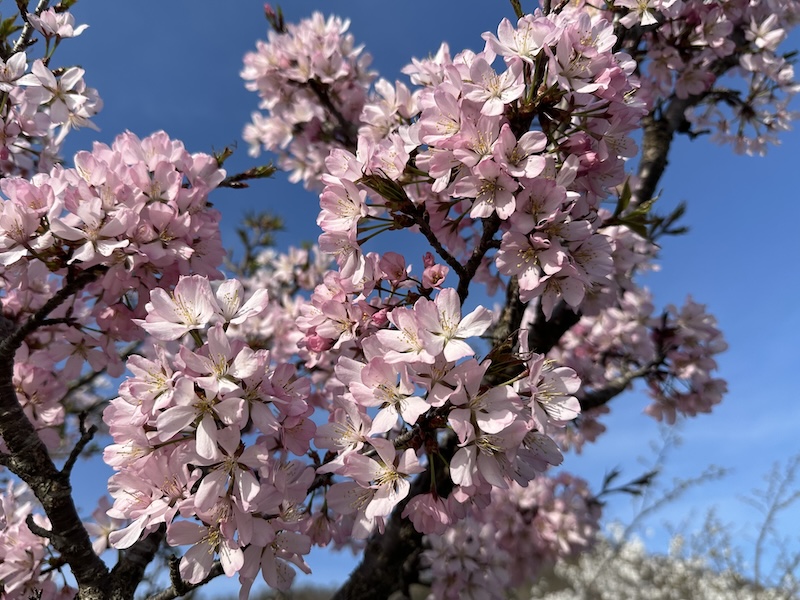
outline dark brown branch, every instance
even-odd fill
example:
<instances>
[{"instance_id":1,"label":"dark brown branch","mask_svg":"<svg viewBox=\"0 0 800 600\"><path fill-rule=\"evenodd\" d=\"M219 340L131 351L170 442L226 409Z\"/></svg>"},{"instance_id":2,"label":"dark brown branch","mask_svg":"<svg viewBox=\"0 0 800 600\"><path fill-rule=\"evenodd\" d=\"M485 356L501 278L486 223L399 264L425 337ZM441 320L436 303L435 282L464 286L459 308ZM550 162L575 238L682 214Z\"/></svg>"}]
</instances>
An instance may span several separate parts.
<instances>
[{"instance_id":1,"label":"dark brown branch","mask_svg":"<svg viewBox=\"0 0 800 600\"><path fill-rule=\"evenodd\" d=\"M586 411L594 409L604 405L612 399L626 390L635 380L646 376L653 372L659 365L661 361L654 361L612 380L602 387L589 392L578 395L582 411Z\"/></svg>"},{"instance_id":2,"label":"dark brown branch","mask_svg":"<svg viewBox=\"0 0 800 600\"><path fill-rule=\"evenodd\" d=\"M4 342L0 362L0 433L10 452L7 467L26 482L40 502L51 523L51 539L54 549L66 559L79 584L83 599L104 598L108 571L105 565L94 552L88 535L77 512L72 496L72 489L67 475L57 470L44 445L20 406L13 383L13 352Z\"/></svg>"},{"instance_id":3,"label":"dark brown branch","mask_svg":"<svg viewBox=\"0 0 800 600\"><path fill-rule=\"evenodd\" d=\"M538 308L536 317L529 331L529 346L531 351L542 354L547 354L560 340L563 335L580 320L580 314L573 311L565 302L561 301L554 309L550 319L546 319L540 305Z\"/></svg>"},{"instance_id":4,"label":"dark brown branch","mask_svg":"<svg viewBox=\"0 0 800 600\"><path fill-rule=\"evenodd\" d=\"M685 110L690 106L688 99L684 100L674 98L668 105L666 110L660 118L652 114L646 116L642 121L642 127L644 131L642 146L642 155L638 170L638 183L633 191L630 206L633 208L655 197L658 184L668 164L668 155L675 133L683 123Z\"/></svg>"},{"instance_id":5,"label":"dark brown branch","mask_svg":"<svg viewBox=\"0 0 800 600\"><path fill-rule=\"evenodd\" d=\"M393 211L396 222L400 223L397 228L408 227L416 225L434 250L457 275L461 281L466 275L465 267L451 254L446 250L431 227L424 206L417 206L411 201L402 185L379 175L365 175L358 182L373 190L386 201L388 207Z\"/></svg>"},{"instance_id":6,"label":"dark brown branch","mask_svg":"<svg viewBox=\"0 0 800 600\"><path fill-rule=\"evenodd\" d=\"M66 324L67 325L75 325L75 319L70 317L63 317L65 318L60 318L46 319L41 322L40 326L44 327L51 326Z\"/></svg>"},{"instance_id":7,"label":"dark brown branch","mask_svg":"<svg viewBox=\"0 0 800 600\"><path fill-rule=\"evenodd\" d=\"M267 178L272 177L278 169L271 164L254 167L240 173L228 176L217 186L221 188L224 187L235 189L241 189L249 187L247 180Z\"/></svg>"},{"instance_id":8,"label":"dark brown branch","mask_svg":"<svg viewBox=\"0 0 800 600\"><path fill-rule=\"evenodd\" d=\"M169 588L162 591L156 594L149 596L147 600L173 600L184 595L189 592L207 583L211 580L219 576L224 572L220 563L216 560L208 576L203 580L196 584L190 584L182 581L178 572L177 578L180 583L180 590L175 587L175 583ZM171 561L170 567L171 579L173 578L173 561L176 565L179 561L177 558Z\"/></svg>"},{"instance_id":9,"label":"dark brown branch","mask_svg":"<svg viewBox=\"0 0 800 600\"><path fill-rule=\"evenodd\" d=\"M642 155L638 170L638 184L634 190L631 202L631 209L656 196L658 184L668 164L668 155L675 133L681 131L688 131L688 124L685 115L687 109L700 104L714 92L711 90L682 99L674 95L663 103L660 111L656 110L642 120L643 135L642 146ZM740 52L736 52L715 62L709 69L717 78L739 65ZM745 43L743 32L737 29L733 36L736 47L742 47Z\"/></svg>"},{"instance_id":10,"label":"dark brown branch","mask_svg":"<svg viewBox=\"0 0 800 600\"><path fill-rule=\"evenodd\" d=\"M492 347L496 348L505 343L520 329L526 306L519 298L519 285L517 277L513 276L509 281L506 290L506 301L502 312L496 324L491 333Z\"/></svg>"},{"instance_id":11,"label":"dark brown branch","mask_svg":"<svg viewBox=\"0 0 800 600\"><path fill-rule=\"evenodd\" d=\"M459 272L459 280L457 291L462 304L469 294L469 286L482 261L488 250L494 247L494 236L498 232L501 221L496 212L489 217L482 220L483 230L479 244L473 251L471 255L463 269L463 275Z\"/></svg>"},{"instance_id":12,"label":"dark brown branch","mask_svg":"<svg viewBox=\"0 0 800 600\"><path fill-rule=\"evenodd\" d=\"M79 415L81 436L66 461L61 471L61 473L67 477L70 477L73 467L81 453L94 436L98 429L96 425L93 425L87 429L85 426L86 412Z\"/></svg>"},{"instance_id":13,"label":"dark brown branch","mask_svg":"<svg viewBox=\"0 0 800 600\"><path fill-rule=\"evenodd\" d=\"M122 553L121 557L111 572L111 598L133 598L136 589L143 578L145 570L152 561L164 539L166 532L166 526L162 524L158 529L146 537L141 539Z\"/></svg>"},{"instance_id":14,"label":"dark brown branch","mask_svg":"<svg viewBox=\"0 0 800 600\"><path fill-rule=\"evenodd\" d=\"M522 18L525 14L522 8L520 0L510 0L513 9L517 18L518 19Z\"/></svg>"},{"instance_id":15,"label":"dark brown branch","mask_svg":"<svg viewBox=\"0 0 800 600\"><path fill-rule=\"evenodd\" d=\"M316 79L309 79L308 86L317 97L320 102L331 114L337 122L338 128L342 135L342 139L338 140L350 151L355 153L357 146L358 131L352 122L346 119L337 106L335 106L329 94L330 89L327 85Z\"/></svg>"},{"instance_id":16,"label":"dark brown branch","mask_svg":"<svg viewBox=\"0 0 800 600\"><path fill-rule=\"evenodd\" d=\"M464 266L451 254L442 245L434 231L431 228L424 213L424 209L420 208L411 213L415 223L436 252L454 271L459 278L460 283L466 276L466 271Z\"/></svg>"},{"instance_id":17,"label":"dark brown branch","mask_svg":"<svg viewBox=\"0 0 800 600\"><path fill-rule=\"evenodd\" d=\"M50 540L54 538L52 531L47 530L41 527L34 522L33 514L28 514L26 518L26 524L28 528L34 535Z\"/></svg>"},{"instance_id":18,"label":"dark brown branch","mask_svg":"<svg viewBox=\"0 0 800 600\"><path fill-rule=\"evenodd\" d=\"M18 327L0 343L0 360L8 356L12 361L14 354L28 335L45 324L50 313L56 309L65 301L91 282L95 281L105 269L101 268L84 270L72 278L66 277L66 285L53 296L35 313L25 323Z\"/></svg>"}]
</instances>

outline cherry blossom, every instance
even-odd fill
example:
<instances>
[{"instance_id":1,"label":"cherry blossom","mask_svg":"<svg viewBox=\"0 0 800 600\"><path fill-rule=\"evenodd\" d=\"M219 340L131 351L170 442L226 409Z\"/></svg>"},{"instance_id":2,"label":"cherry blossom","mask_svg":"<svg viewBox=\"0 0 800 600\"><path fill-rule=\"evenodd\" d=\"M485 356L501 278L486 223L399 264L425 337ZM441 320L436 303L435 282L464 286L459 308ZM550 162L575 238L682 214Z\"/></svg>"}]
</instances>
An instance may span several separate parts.
<instances>
[{"instance_id":1,"label":"cherry blossom","mask_svg":"<svg viewBox=\"0 0 800 600\"><path fill-rule=\"evenodd\" d=\"M223 279L220 216L208 199L216 187L241 183L221 169L225 155L192 154L162 131L141 139L130 132L76 155L71 168L57 158L65 137L74 127L89 126L102 103L80 67L50 68L55 47L84 31L65 6L37 9L22 26L45 37L43 50L21 36L0 62L0 190L0 292L3 307L3 421L31 427L25 445L1 422L0 585L8 598L69 598L74 592L53 574L67 563L84 594L88 578L79 569L109 546L118 550L121 571L152 542L181 550L173 580L195 585L217 571L240 578L240 598L247 598L259 573L270 587L286 591L314 545L391 544L401 530L423 567L405 569L430 585L432 597L502 598L540 571L591 546L602 509L585 482L554 469L603 432L608 401L641 380L652 400L645 413L668 423L714 409L727 385L714 373L725 342L707 308L691 299L658 312L637 276L653 267L663 224L651 210L660 173L652 163L654 123L663 137L706 132L744 152L761 152L790 121L789 102L796 90L791 62L778 48L800 16L798 2L616 1L593 7L584 2L552 3L482 35L483 50L453 50L447 45L404 68L405 81L380 80L343 19L319 14L291 25L268 4L264 11L274 30L245 57L242 78L260 102L243 134L253 156L271 151L292 180L319 191L318 245L284 252L250 248L236 278ZM22 467L28 447L65 456L48 476L61 483L92 438L101 411L111 501L84 528L72 505L37 503L7 470L42 494L33 469ZM86 533L80 560L60 536L64 518ZM420 264L401 252L404 235L428 242ZM122 379L109 402L94 384L103 377ZM726 87L732 75L744 81L742 91Z\"/></svg>"}]
</instances>

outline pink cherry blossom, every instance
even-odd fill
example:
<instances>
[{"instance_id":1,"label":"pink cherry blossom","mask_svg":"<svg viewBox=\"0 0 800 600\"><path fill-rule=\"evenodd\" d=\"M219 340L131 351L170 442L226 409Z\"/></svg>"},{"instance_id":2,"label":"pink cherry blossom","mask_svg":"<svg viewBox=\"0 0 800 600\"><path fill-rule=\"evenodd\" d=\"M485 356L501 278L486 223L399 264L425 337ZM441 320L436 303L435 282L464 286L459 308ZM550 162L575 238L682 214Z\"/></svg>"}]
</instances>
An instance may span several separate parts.
<instances>
[{"instance_id":1,"label":"pink cherry blossom","mask_svg":"<svg viewBox=\"0 0 800 600\"><path fill-rule=\"evenodd\" d=\"M456 290L448 288L439 293L433 302L421 298L415 305L415 311L420 327L419 335L425 346L426 351L435 356L441 352L447 360L452 361L472 355L474 351L465 340L483 334L492 322L492 312L483 307L478 307L462 319L460 302Z\"/></svg>"},{"instance_id":2,"label":"pink cherry blossom","mask_svg":"<svg viewBox=\"0 0 800 600\"><path fill-rule=\"evenodd\" d=\"M148 312L146 320L137 321L142 328L158 339L165 341L175 340L193 330L205 327L217 313L218 309L207 278L195 275L188 277L181 277L175 288L174 292L170 295L161 288L154 289L151 293L151 300L146 307Z\"/></svg>"}]
</instances>

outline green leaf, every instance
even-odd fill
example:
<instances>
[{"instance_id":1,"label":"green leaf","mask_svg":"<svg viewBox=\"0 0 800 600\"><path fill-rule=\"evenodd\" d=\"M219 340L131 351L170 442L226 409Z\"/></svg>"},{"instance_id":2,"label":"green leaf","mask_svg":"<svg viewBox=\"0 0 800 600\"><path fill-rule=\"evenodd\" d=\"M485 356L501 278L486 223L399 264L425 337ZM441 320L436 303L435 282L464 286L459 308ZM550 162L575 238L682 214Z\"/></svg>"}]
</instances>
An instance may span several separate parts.
<instances>
[{"instance_id":1,"label":"green leaf","mask_svg":"<svg viewBox=\"0 0 800 600\"><path fill-rule=\"evenodd\" d=\"M632 211L626 215L626 219L629 219L633 217L643 217L647 216L651 209L654 205L657 199L657 197L650 199L643 202Z\"/></svg>"},{"instance_id":2,"label":"green leaf","mask_svg":"<svg viewBox=\"0 0 800 600\"><path fill-rule=\"evenodd\" d=\"M376 175L365 175L356 183L362 183L377 193L387 201L387 207L392 210L403 210L409 208L412 204L401 184L387 178Z\"/></svg>"},{"instance_id":3,"label":"green leaf","mask_svg":"<svg viewBox=\"0 0 800 600\"><path fill-rule=\"evenodd\" d=\"M613 216L618 217L628 208L632 196L632 192L629 183L629 179L626 179L624 184L623 189L618 199L617 205L614 212Z\"/></svg>"},{"instance_id":4,"label":"green leaf","mask_svg":"<svg viewBox=\"0 0 800 600\"><path fill-rule=\"evenodd\" d=\"M22 26L16 24L16 17L10 17L12 18L4 19L0 20L0 39L6 40L8 38L18 31L22 30Z\"/></svg>"},{"instance_id":5,"label":"green leaf","mask_svg":"<svg viewBox=\"0 0 800 600\"><path fill-rule=\"evenodd\" d=\"M226 146L222 151L218 152L213 152L213 155L219 167L222 167L225 161L232 155L234 151L234 147L230 146Z\"/></svg>"}]
</instances>

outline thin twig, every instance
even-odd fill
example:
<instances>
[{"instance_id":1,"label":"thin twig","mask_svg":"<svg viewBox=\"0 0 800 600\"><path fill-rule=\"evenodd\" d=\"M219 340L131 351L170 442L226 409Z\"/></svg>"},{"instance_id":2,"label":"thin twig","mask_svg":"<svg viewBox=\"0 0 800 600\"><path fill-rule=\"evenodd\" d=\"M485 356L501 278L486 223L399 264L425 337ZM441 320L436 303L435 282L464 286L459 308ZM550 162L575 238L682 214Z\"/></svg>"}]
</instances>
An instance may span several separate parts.
<instances>
[{"instance_id":1,"label":"thin twig","mask_svg":"<svg viewBox=\"0 0 800 600\"><path fill-rule=\"evenodd\" d=\"M491 248L496 247L494 237L499 229L501 221L496 212L490 216L482 220L483 228L482 236L478 245L473 252L463 269L463 275L459 272L459 283L457 289L459 297L463 303L469 292L469 286L477 271L485 255Z\"/></svg>"},{"instance_id":2,"label":"thin twig","mask_svg":"<svg viewBox=\"0 0 800 600\"><path fill-rule=\"evenodd\" d=\"M69 477L76 461L86 446L91 440L98 429L96 425L93 425L87 429L85 423L87 412L82 412L79 416L79 428L82 435L71 452L61 471L65 476Z\"/></svg>"},{"instance_id":3,"label":"thin twig","mask_svg":"<svg viewBox=\"0 0 800 600\"><path fill-rule=\"evenodd\" d=\"M62 556L58 557L54 557L48 560L47 567L42 568L41 573L44 574L59 570L68 563Z\"/></svg>"},{"instance_id":4,"label":"thin twig","mask_svg":"<svg viewBox=\"0 0 800 600\"><path fill-rule=\"evenodd\" d=\"M50 326L60 325L64 324L68 325L72 325L75 323L75 319L71 317L61 317L63 318L44 319L40 324L41 327Z\"/></svg>"},{"instance_id":5,"label":"thin twig","mask_svg":"<svg viewBox=\"0 0 800 600\"><path fill-rule=\"evenodd\" d=\"M4 339L0 343L0 358L12 357L25 338L31 333L40 327L47 319L48 315L74 294L90 283L96 280L105 269L100 267L83 271L72 279L66 278L66 285L47 301L36 313Z\"/></svg>"},{"instance_id":6,"label":"thin twig","mask_svg":"<svg viewBox=\"0 0 800 600\"><path fill-rule=\"evenodd\" d=\"M149 596L147 600L173 600L207 583L211 580L219 576L224 572L219 561L215 561L208 576L198 583L194 584L183 582L178 571L177 579L180 583L180 590L174 586L176 582L173 578L173 559L170 562L170 574L173 584L171 587L153 595ZM179 560L173 556L174 564L179 564Z\"/></svg>"},{"instance_id":7,"label":"thin twig","mask_svg":"<svg viewBox=\"0 0 800 600\"><path fill-rule=\"evenodd\" d=\"M106 373L108 369L104 368L97 371L93 371L85 374L73 382L68 388L65 394L61 399L59 403L64 404L67 399L81 388L90 384L96 379ZM126 360L137 351L141 347L141 342L137 341L129 344L119 354L120 359ZM88 413L98 405L94 405L85 411Z\"/></svg>"},{"instance_id":8,"label":"thin twig","mask_svg":"<svg viewBox=\"0 0 800 600\"><path fill-rule=\"evenodd\" d=\"M225 187L235 189L240 189L249 187L245 181L252 179L268 178L274 175L278 169L271 164L267 164L251 168L243 172L226 177L223 181L218 184L219 188Z\"/></svg>"},{"instance_id":9,"label":"thin twig","mask_svg":"<svg viewBox=\"0 0 800 600\"><path fill-rule=\"evenodd\" d=\"M17 5L20 11L20 14L25 24L24 25L21 33L14 45L12 53L16 53L27 47L30 43L30 38L33 33L34 29L28 18L27 3L22 0L17 0ZM48 6L49 0L40 0L33 13L38 17Z\"/></svg>"},{"instance_id":10,"label":"thin twig","mask_svg":"<svg viewBox=\"0 0 800 600\"><path fill-rule=\"evenodd\" d=\"M628 372L623 375L612 380L602 387L578 396L582 411L586 411L602 406L621 393L636 379L644 377L653 372L662 364L662 360L654 360L638 368Z\"/></svg>"},{"instance_id":11,"label":"thin twig","mask_svg":"<svg viewBox=\"0 0 800 600\"><path fill-rule=\"evenodd\" d=\"M454 271L458 276L460 280L466 276L466 271L464 266L451 254L444 248L436 234L431 228L427 220L424 216L424 211L421 208L412 214L415 223L436 252Z\"/></svg>"}]
</instances>

